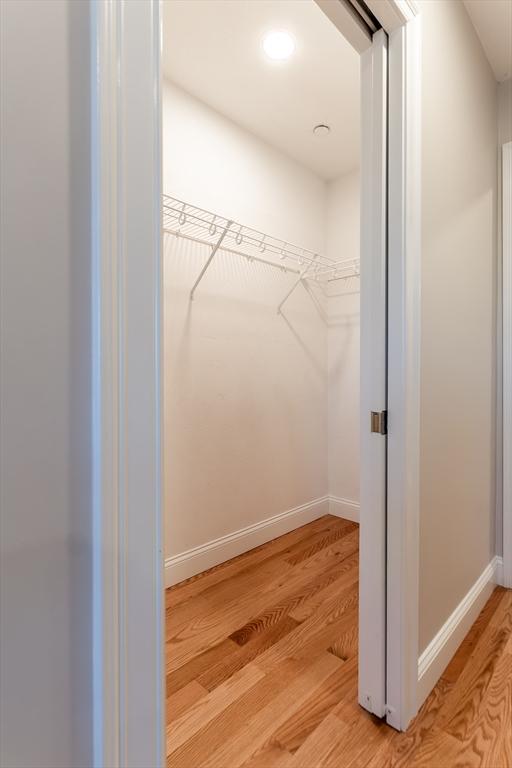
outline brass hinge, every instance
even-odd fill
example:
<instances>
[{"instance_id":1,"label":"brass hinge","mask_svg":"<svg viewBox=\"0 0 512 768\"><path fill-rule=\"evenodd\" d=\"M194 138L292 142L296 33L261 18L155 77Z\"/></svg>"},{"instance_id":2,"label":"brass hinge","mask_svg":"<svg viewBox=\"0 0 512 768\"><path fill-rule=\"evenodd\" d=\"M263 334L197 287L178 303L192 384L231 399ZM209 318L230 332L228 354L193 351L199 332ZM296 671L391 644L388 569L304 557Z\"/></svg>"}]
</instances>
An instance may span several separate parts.
<instances>
[{"instance_id":1,"label":"brass hinge","mask_svg":"<svg viewBox=\"0 0 512 768\"><path fill-rule=\"evenodd\" d=\"M378 412L372 411L371 414L371 432L383 435L387 435L387 410Z\"/></svg>"}]
</instances>

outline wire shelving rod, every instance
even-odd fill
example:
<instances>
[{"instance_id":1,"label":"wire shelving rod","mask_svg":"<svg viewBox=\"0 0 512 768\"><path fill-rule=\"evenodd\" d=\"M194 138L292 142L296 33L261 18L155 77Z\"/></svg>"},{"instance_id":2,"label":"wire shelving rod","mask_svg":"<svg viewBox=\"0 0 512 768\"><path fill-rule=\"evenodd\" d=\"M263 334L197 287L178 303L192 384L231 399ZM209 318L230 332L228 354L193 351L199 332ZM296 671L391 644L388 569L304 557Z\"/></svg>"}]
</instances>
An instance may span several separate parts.
<instances>
[{"instance_id":1,"label":"wire shelving rod","mask_svg":"<svg viewBox=\"0 0 512 768\"><path fill-rule=\"evenodd\" d=\"M168 195L163 195L163 228L164 232L208 246L212 249L191 290L190 297L192 301L199 285L215 256L219 250L256 262L265 264L285 272L297 275L296 280L278 306L278 311L300 283L306 281L316 281L323 284L336 280L359 276L359 259L346 259L336 260L257 230Z\"/></svg>"}]
</instances>

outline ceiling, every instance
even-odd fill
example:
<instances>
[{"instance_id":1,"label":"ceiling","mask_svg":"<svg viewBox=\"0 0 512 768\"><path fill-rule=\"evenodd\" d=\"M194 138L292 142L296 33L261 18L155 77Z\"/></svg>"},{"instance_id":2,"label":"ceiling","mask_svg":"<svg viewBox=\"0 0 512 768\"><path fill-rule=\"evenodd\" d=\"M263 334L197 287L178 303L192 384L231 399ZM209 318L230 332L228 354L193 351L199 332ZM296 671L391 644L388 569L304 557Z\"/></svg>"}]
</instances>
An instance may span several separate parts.
<instances>
[{"instance_id":1,"label":"ceiling","mask_svg":"<svg viewBox=\"0 0 512 768\"><path fill-rule=\"evenodd\" d=\"M359 165L360 98L359 87L359 56L329 21L313 0L193 0L164 0L163 74L194 96L307 167L326 180L333 179ZM271 62L262 51L262 38L266 31L287 29L297 42L294 54L286 62ZM332 131L326 136L313 135L314 126L321 123L329 125Z\"/></svg>"},{"instance_id":2,"label":"ceiling","mask_svg":"<svg viewBox=\"0 0 512 768\"><path fill-rule=\"evenodd\" d=\"M464 4L472 21L497 80L501 82L512 77L512 0L464 0Z\"/></svg>"}]
</instances>

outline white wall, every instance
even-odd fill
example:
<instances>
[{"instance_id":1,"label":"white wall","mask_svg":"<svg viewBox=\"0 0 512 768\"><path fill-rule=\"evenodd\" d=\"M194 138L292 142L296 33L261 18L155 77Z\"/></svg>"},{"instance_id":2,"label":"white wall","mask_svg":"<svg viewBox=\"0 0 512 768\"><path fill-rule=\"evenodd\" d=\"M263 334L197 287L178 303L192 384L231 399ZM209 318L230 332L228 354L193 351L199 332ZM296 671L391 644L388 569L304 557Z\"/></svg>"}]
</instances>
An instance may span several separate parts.
<instances>
[{"instance_id":1,"label":"white wall","mask_svg":"<svg viewBox=\"0 0 512 768\"><path fill-rule=\"evenodd\" d=\"M164 131L163 146L164 157L163 184L164 191L174 196L276 236L289 240L312 250L324 250L324 220L325 186L323 181L311 172L168 81L164 85L163 110Z\"/></svg>"},{"instance_id":2,"label":"white wall","mask_svg":"<svg viewBox=\"0 0 512 768\"><path fill-rule=\"evenodd\" d=\"M327 493L327 333L325 321L300 285L280 317L276 307L294 278L263 265L249 264L230 255L219 254L190 305L189 290L208 253L207 247L164 237L165 484L166 524L166 556L173 555L320 497ZM169 83L164 87L164 191L267 232L323 251L325 186L319 178Z\"/></svg>"},{"instance_id":3,"label":"white wall","mask_svg":"<svg viewBox=\"0 0 512 768\"><path fill-rule=\"evenodd\" d=\"M0 545L0 763L3 768L89 768L92 764L91 694L90 409L90 251L89 52L89 4L49 0L1 1L0 6L0 83L1 249L0 385L1 399L0 460L1 518Z\"/></svg>"},{"instance_id":4,"label":"white wall","mask_svg":"<svg viewBox=\"0 0 512 768\"><path fill-rule=\"evenodd\" d=\"M421 482L419 644L422 652L492 559L495 551L495 489L496 293L497 125L496 84L475 32L462 3L450 0L443 2L421 1L423 25L422 221Z\"/></svg>"},{"instance_id":5,"label":"white wall","mask_svg":"<svg viewBox=\"0 0 512 768\"><path fill-rule=\"evenodd\" d=\"M360 328L360 288L359 279L351 278L347 280L332 282L329 287L328 372L328 402L329 424L328 430L329 480L329 494L334 497L359 504L360 446L359 442ZM357 169L327 184L326 231L326 253L332 259L360 258L360 175Z\"/></svg>"}]
</instances>

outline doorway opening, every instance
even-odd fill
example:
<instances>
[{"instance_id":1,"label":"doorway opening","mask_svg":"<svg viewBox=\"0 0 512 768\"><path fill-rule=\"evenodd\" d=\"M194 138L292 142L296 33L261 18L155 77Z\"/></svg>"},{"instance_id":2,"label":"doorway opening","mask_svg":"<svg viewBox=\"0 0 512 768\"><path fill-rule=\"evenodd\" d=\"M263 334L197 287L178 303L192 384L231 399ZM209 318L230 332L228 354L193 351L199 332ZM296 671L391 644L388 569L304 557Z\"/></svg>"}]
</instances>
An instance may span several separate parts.
<instances>
[{"instance_id":1,"label":"doorway opening","mask_svg":"<svg viewBox=\"0 0 512 768\"><path fill-rule=\"evenodd\" d=\"M163 466L166 608L166 749L169 765L275 765L308 757L335 715L340 734L368 716L358 705L358 623L360 468L360 252L361 149L360 57L315 2L172 0L163 9L163 411ZM374 480L372 505L385 512L385 435L377 436L382 477ZM385 398L385 296L379 373ZM379 626L374 646L375 659L384 657L384 634ZM374 605L375 620L383 620L386 576L382 573L382 607ZM377 667L366 675L386 673Z\"/></svg>"},{"instance_id":2,"label":"doorway opening","mask_svg":"<svg viewBox=\"0 0 512 768\"><path fill-rule=\"evenodd\" d=\"M162 350L162 291L161 6L159 0L141 3L122 1L111 5L92 3L93 93L92 105L93 323L93 553L94 742L95 764L161 765L164 759L163 726L165 701L164 648L165 627L163 550ZM419 212L419 127L421 18L413 4L394 0L368 1L383 28L374 33L361 16L354 17L355 2L316 1L361 54L363 144L372 150L362 154L361 316L371 323L361 340L361 366L372 364L382 356L381 333L388 326L387 398L391 415L389 436L368 432L370 411L383 409L380 393L361 390L361 442L371 434L373 450L361 450L363 468L369 458L376 468L363 476L387 487L387 514L383 529L382 508L360 500L360 540L378 555L378 562L360 547L361 558L374 566L360 568L360 627L359 701L396 728L405 730L417 710L418 670L417 616L418 598L419 336L420 241ZM389 239L388 313L382 312L382 278ZM390 143L383 141L388 103ZM383 172L386 156L390 174L387 182ZM377 381L375 376L362 376L361 383ZM365 278L370 280L370 291L364 289Z\"/></svg>"}]
</instances>

